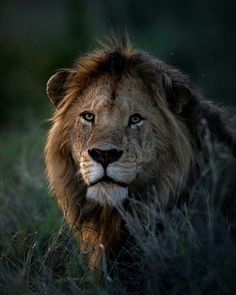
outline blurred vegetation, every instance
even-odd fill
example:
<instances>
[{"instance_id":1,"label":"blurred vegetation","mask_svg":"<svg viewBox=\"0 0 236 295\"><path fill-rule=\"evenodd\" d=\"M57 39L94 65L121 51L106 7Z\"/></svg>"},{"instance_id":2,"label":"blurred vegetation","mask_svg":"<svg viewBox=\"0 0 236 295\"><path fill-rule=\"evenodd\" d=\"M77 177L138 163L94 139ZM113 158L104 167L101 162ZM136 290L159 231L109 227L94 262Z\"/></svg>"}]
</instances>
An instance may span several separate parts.
<instances>
[{"instance_id":1,"label":"blurred vegetation","mask_svg":"<svg viewBox=\"0 0 236 295\"><path fill-rule=\"evenodd\" d=\"M150 52L187 73L195 84L201 88L204 94L211 99L232 106L236 106L235 68L236 34L235 1L204 0L192 1L185 0L171 1L105 0L101 1L89 0L70 0L32 1L0 0L0 107L1 111L0 122L0 270L0 294L81 294L80 284L77 284L78 275L84 273L84 265L79 254L71 235L63 224L61 215L54 201L49 197L44 177L43 147L48 126L45 120L49 117L53 109L46 95L45 88L47 80L58 68L71 66L75 58L87 51L97 47L96 39L102 39L110 29L126 29L136 46ZM208 280L214 284L219 278L217 271L223 265L220 275L224 272L225 284L219 282L219 294L231 294L235 274L231 270L234 266L231 262L235 261L235 250L228 238L224 239L226 244L221 253L230 253L224 265L221 259L215 260L219 246L206 239L207 234L203 233L204 238L199 242L210 245L207 249L199 247L195 242L183 245L182 232L172 231L171 245L172 261L168 255L169 262L180 261L179 268L175 266L174 272L181 272L186 269L195 268L198 272L185 271L182 276L174 275L170 279L180 292L192 293L197 286L201 285L194 294L201 294L201 288L209 288ZM122 288L110 284L101 290L97 285L90 288L91 294L125 294ZM164 271L155 269L156 265L151 258L152 271L158 272L159 277L172 271L168 264L163 264ZM159 284L161 279L156 282L152 277L154 290L161 290ZM153 249L147 248L145 259L150 259L149 255ZM166 256L153 256L157 262ZM190 264L186 263L192 254L194 258ZM152 240L149 245L158 243ZM166 289L167 294L173 291ZM225 225L223 234L227 229Z\"/></svg>"},{"instance_id":2,"label":"blurred vegetation","mask_svg":"<svg viewBox=\"0 0 236 295\"><path fill-rule=\"evenodd\" d=\"M194 1L183 0L175 1L166 0L162 1L150 0L146 1L128 0L111 1L77 0L27 1L1 0L0 7L0 50L1 54L0 67L0 84L1 112L0 123L5 125L15 121L22 123L26 117L32 115L41 119L48 113L49 105L45 93L45 85L48 79L58 68L70 66L75 58L87 51L97 46L95 40L102 38L112 28L127 29L135 45L149 51L186 72L197 85L202 88L207 97L231 105L235 105L236 90L234 84L236 41L235 29L236 23L234 12L236 5L235 1L204 0Z\"/></svg>"}]
</instances>

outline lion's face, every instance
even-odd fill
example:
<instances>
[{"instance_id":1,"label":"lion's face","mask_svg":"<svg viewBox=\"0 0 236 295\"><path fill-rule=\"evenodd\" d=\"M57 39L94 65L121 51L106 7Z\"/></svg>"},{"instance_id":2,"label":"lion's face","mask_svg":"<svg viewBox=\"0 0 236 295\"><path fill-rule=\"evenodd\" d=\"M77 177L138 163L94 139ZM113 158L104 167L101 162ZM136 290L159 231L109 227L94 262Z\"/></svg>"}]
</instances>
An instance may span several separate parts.
<instances>
[{"instance_id":1,"label":"lion's face","mask_svg":"<svg viewBox=\"0 0 236 295\"><path fill-rule=\"evenodd\" d=\"M122 202L128 195L129 186L144 172L144 167L155 161L155 148L156 144L152 126L152 120L156 115L149 97L140 89L135 81L127 78L122 80L115 89L112 83L107 83L107 76L93 84L73 106L71 111L78 114L74 123L71 141L72 151L73 157L78 166L78 171L79 175L83 180L87 187L87 198L94 200L102 204L116 204Z\"/></svg>"},{"instance_id":2,"label":"lion's face","mask_svg":"<svg viewBox=\"0 0 236 295\"><path fill-rule=\"evenodd\" d=\"M185 76L159 61L143 53L137 53L129 48L111 51L98 51L80 59L73 69L66 69L59 71L51 77L47 84L47 93L56 107L53 119L54 124L50 130L45 150L47 171L50 186L64 210L70 205L75 212L70 214L77 218L76 207L85 198L99 204L119 205L129 196L145 199L153 190L164 208L177 198L188 176L194 152L191 143L189 131L182 115L183 109L194 96ZM190 110L197 101L193 101Z\"/></svg>"}]
</instances>

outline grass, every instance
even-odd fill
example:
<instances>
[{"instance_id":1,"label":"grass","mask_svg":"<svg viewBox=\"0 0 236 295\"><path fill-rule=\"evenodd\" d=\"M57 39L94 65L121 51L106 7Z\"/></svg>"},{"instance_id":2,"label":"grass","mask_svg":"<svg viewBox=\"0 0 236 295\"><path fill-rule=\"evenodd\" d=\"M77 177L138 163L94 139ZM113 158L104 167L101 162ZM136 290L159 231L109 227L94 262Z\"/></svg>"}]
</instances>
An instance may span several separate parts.
<instances>
[{"instance_id":1,"label":"grass","mask_svg":"<svg viewBox=\"0 0 236 295\"><path fill-rule=\"evenodd\" d=\"M42 130L34 122L30 125L34 127L25 131L14 129L13 132L2 134L5 143L0 147L1 161L1 179L0 200L1 204L0 211L1 218L0 231L1 267L0 268L0 288L4 294L64 294L63 287L67 279L71 282L66 287L76 290L76 280L80 271L80 263L74 263L81 260L81 259L69 230L65 226L54 201L48 194L44 177L44 171L42 153L45 132Z\"/></svg>"},{"instance_id":2,"label":"grass","mask_svg":"<svg viewBox=\"0 0 236 295\"><path fill-rule=\"evenodd\" d=\"M141 209L146 215L146 221L141 224L134 215L129 215L122 213L132 237L124 247L122 251L128 255L132 262L113 260L114 268L120 262L111 279L104 268L104 283L99 285L95 282L87 283L85 279L86 263L78 251L76 244L70 229L66 226L54 200L49 196L44 176L43 153L43 148L46 132L38 122L32 120L25 129L15 127L10 130L1 132L0 161L0 265L0 294L123 294L134 293L141 294L141 289L144 294L236 294L236 265L235 220L225 214L221 209L228 206L226 190L228 178L226 174L230 167L231 176L236 173L232 165L233 159L223 152L219 156L213 145L208 146L211 157L206 169L202 169L201 176L198 183L191 190L190 204L183 206L170 212L158 212L154 207L152 200ZM231 211L235 211L235 201L230 201ZM235 192L228 197L235 200Z\"/></svg>"}]
</instances>

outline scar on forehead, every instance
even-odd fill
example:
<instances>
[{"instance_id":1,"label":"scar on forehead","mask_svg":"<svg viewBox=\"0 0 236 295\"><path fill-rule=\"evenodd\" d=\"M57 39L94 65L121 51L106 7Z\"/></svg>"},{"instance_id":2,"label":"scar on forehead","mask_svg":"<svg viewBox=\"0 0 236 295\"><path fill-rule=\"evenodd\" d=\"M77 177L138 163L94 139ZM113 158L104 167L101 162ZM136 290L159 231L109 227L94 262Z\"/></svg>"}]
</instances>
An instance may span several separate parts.
<instances>
[{"instance_id":1,"label":"scar on forehead","mask_svg":"<svg viewBox=\"0 0 236 295\"><path fill-rule=\"evenodd\" d=\"M119 87L121 87L123 83L122 82L122 78L120 75L114 79L111 84L111 99L112 101L116 100L117 96L117 92Z\"/></svg>"},{"instance_id":2,"label":"scar on forehead","mask_svg":"<svg viewBox=\"0 0 236 295\"><path fill-rule=\"evenodd\" d=\"M112 89L111 95L111 99L113 102L116 98L117 93L115 92L117 92L116 89Z\"/></svg>"},{"instance_id":3,"label":"scar on forehead","mask_svg":"<svg viewBox=\"0 0 236 295\"><path fill-rule=\"evenodd\" d=\"M116 100L117 96L118 81L114 81L111 86L111 99L112 101Z\"/></svg>"}]
</instances>

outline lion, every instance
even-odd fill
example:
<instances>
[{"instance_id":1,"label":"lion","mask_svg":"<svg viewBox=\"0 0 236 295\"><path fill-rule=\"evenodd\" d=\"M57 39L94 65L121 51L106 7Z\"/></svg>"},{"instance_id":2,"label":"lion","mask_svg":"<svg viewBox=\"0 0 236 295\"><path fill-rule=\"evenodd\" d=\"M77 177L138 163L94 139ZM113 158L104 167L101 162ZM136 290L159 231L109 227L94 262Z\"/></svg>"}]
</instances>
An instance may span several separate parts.
<instances>
[{"instance_id":1,"label":"lion","mask_svg":"<svg viewBox=\"0 0 236 295\"><path fill-rule=\"evenodd\" d=\"M81 252L87 256L88 264L91 271L100 270L103 260L112 250L117 249L128 234L120 210L130 210L133 199L146 203L149 188L155 187L157 201L165 211L180 202L198 166L199 157L204 153L203 145L206 126L212 139L235 155L235 141L230 123L230 119L224 109L207 100L194 88L185 74L146 52L133 48L130 42L120 42L114 39L111 45L107 45L80 58L71 69L61 69L48 80L47 93L56 108L52 121L52 126L49 132L45 149L46 174L50 188L63 212L68 223L75 231Z\"/></svg>"}]
</instances>

